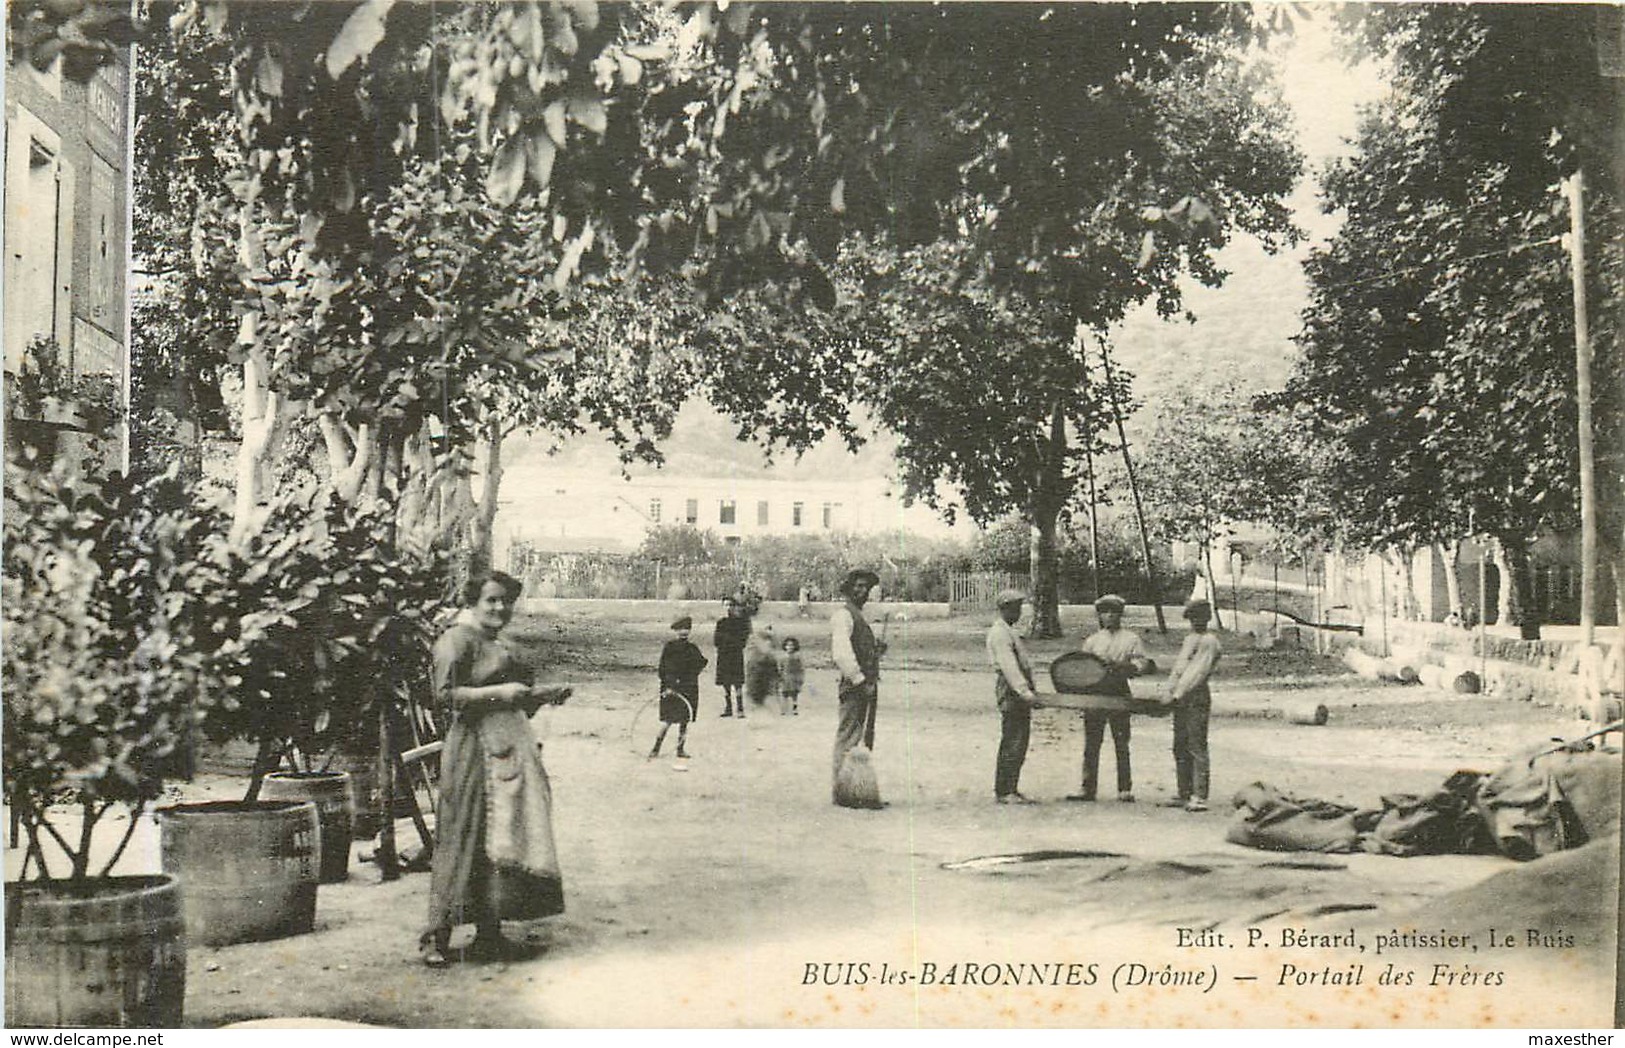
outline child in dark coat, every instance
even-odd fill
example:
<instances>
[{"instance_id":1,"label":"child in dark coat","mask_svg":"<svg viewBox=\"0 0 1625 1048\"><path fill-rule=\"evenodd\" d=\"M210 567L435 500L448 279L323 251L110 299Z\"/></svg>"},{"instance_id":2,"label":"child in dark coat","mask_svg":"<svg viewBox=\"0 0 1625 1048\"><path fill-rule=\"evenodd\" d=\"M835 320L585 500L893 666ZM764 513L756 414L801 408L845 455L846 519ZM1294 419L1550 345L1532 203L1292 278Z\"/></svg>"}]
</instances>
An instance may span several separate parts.
<instances>
[{"instance_id":1,"label":"child in dark coat","mask_svg":"<svg viewBox=\"0 0 1625 1048\"><path fill-rule=\"evenodd\" d=\"M725 707L722 717L734 717L734 702L737 698L738 717L744 718L745 651L751 632L751 622L747 605L738 600L730 600L726 603L727 613L717 623L714 635L714 642L717 654L716 683L722 688Z\"/></svg>"},{"instance_id":2,"label":"child in dark coat","mask_svg":"<svg viewBox=\"0 0 1625 1048\"><path fill-rule=\"evenodd\" d=\"M676 636L664 645L658 669L660 688L660 713L661 727L649 755L650 760L657 758L669 728L674 724L678 725L677 757L686 759L689 755L685 748L688 725L696 714L699 691L699 675L709 662L689 639L692 623L691 617L683 616L670 624Z\"/></svg>"}]
</instances>

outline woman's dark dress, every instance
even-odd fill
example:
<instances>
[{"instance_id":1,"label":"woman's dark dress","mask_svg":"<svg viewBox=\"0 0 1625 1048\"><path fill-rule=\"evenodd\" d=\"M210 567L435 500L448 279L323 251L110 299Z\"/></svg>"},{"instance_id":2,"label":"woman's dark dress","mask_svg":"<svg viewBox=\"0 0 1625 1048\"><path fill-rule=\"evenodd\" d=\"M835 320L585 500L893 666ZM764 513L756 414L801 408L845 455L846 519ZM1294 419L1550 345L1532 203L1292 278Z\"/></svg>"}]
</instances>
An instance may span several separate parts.
<instances>
[{"instance_id":1,"label":"woman's dark dress","mask_svg":"<svg viewBox=\"0 0 1625 1048\"><path fill-rule=\"evenodd\" d=\"M428 932L465 923L484 923L502 919L529 919L564 912L561 880L505 869L497 876L486 853L485 840L487 756L477 728L483 712L477 707L458 709L449 701L450 688L533 682L533 672L504 645L476 627L458 623L441 636L434 648L435 689L442 711L449 711L444 738L428 920ZM551 836L550 816L533 830Z\"/></svg>"},{"instance_id":2,"label":"woman's dark dress","mask_svg":"<svg viewBox=\"0 0 1625 1048\"><path fill-rule=\"evenodd\" d=\"M709 662L691 641L674 639L664 644L658 670L662 692L660 700L660 720L665 723L687 724L697 713L699 693L699 675Z\"/></svg>"}]
</instances>

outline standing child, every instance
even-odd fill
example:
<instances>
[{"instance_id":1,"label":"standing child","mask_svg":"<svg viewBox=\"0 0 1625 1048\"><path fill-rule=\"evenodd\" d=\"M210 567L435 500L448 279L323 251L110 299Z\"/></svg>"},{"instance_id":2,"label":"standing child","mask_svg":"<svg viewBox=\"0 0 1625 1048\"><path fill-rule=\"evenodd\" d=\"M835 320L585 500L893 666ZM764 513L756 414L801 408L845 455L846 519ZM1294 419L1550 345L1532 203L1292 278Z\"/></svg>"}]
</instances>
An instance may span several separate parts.
<instances>
[{"instance_id":1,"label":"standing child","mask_svg":"<svg viewBox=\"0 0 1625 1048\"><path fill-rule=\"evenodd\" d=\"M751 622L745 605L738 598L726 601L726 615L717 622L713 638L717 654L716 683L722 688L725 707L722 717L732 717L736 698L739 718L745 717L744 698L745 668L744 653L751 630Z\"/></svg>"},{"instance_id":2,"label":"standing child","mask_svg":"<svg viewBox=\"0 0 1625 1048\"><path fill-rule=\"evenodd\" d=\"M1206 812L1209 790L1210 769L1208 747L1208 727L1211 708L1211 697L1208 682L1220 657L1221 649L1218 638L1207 631L1212 606L1205 600L1194 600L1187 604L1184 615L1192 627L1171 669L1165 695L1173 702L1173 751L1176 768L1177 797L1165 804L1184 807L1187 812Z\"/></svg>"},{"instance_id":3,"label":"standing child","mask_svg":"<svg viewBox=\"0 0 1625 1048\"><path fill-rule=\"evenodd\" d=\"M660 713L661 727L649 755L650 760L657 758L670 726L676 723L679 727L677 757L685 759L689 757L685 747L688 725L696 714L699 690L699 675L709 662L688 638L692 628L692 618L684 616L672 621L671 628L676 635L663 646L658 669L660 688Z\"/></svg>"},{"instance_id":4,"label":"standing child","mask_svg":"<svg viewBox=\"0 0 1625 1048\"><path fill-rule=\"evenodd\" d=\"M779 675L781 715L799 715L798 705L799 695L804 683L804 671L799 642L794 636L786 636L782 643L782 653L779 658Z\"/></svg>"}]
</instances>

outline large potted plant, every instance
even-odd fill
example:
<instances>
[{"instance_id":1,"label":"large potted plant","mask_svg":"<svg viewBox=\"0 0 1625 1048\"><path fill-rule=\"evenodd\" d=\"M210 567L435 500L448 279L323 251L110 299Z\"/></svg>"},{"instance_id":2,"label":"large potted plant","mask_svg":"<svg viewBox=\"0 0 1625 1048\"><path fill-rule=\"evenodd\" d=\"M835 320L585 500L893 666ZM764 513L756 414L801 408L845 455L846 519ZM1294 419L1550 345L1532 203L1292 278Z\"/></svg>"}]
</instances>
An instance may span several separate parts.
<instances>
[{"instance_id":1,"label":"large potted plant","mask_svg":"<svg viewBox=\"0 0 1625 1048\"><path fill-rule=\"evenodd\" d=\"M115 477L73 482L14 462L8 472L3 581L4 798L26 841L19 879L6 888L5 1013L7 1026L179 1026L186 979L180 884L170 876L117 876L113 874L177 755L198 691L208 687L208 664L172 616L186 600L183 583L198 552L200 519L182 509L159 509L152 498L155 483L137 484ZM123 808L123 829L111 815Z\"/></svg>"},{"instance_id":2,"label":"large potted plant","mask_svg":"<svg viewBox=\"0 0 1625 1048\"><path fill-rule=\"evenodd\" d=\"M257 533L243 541L213 540L206 570L193 576L195 632L219 644L215 666L230 686L203 710L203 732L213 740L241 739L253 743L257 755L243 801L172 806L162 811L164 866L190 880L188 927L194 941L220 944L308 931L315 921L316 885L346 878L354 812L347 774L334 768L343 744L376 737L377 716L407 682L425 674L429 644L428 626L444 585L437 558L393 554L383 518L333 500L318 510L291 500L276 509ZM296 824L287 803L310 801L317 807L314 832ZM275 876L250 890L245 882L255 869L271 868ZM221 853L255 856L222 864Z\"/></svg>"}]
</instances>

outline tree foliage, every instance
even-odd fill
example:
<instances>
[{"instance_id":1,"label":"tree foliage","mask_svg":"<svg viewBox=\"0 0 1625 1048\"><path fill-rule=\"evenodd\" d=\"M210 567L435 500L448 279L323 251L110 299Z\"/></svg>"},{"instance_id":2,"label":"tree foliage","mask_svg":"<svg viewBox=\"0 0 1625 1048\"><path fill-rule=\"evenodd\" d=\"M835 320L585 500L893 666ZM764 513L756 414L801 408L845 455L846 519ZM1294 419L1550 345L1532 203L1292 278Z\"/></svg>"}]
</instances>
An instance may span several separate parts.
<instances>
[{"instance_id":1,"label":"tree foliage","mask_svg":"<svg viewBox=\"0 0 1625 1048\"><path fill-rule=\"evenodd\" d=\"M115 52L139 38L142 28L131 16L129 5L112 0L14 0L8 7L8 44L13 62L26 62L43 72L59 64L64 77L82 83L91 79L98 69L114 61Z\"/></svg>"},{"instance_id":2,"label":"tree foliage","mask_svg":"<svg viewBox=\"0 0 1625 1048\"><path fill-rule=\"evenodd\" d=\"M1240 229L1276 245L1293 235L1282 201L1299 165L1279 102L1226 45L1242 21L1233 9L1206 5L869 7L555 4L407 5L381 0L296 7L182 2L168 24L229 76L202 93L230 100L232 138L222 181L216 274L234 282L235 356L245 364L245 446L262 462L275 445L286 400L318 413L334 483L415 505L472 502L469 493L413 491L436 475L460 486L475 469L468 442L527 417L568 428L581 416L611 420L616 441L645 454L670 418L658 391L565 369L603 399L570 415L535 390L558 386L550 355L570 355L583 309L619 307L599 290L618 275L677 276L728 305L721 320L678 304L669 313L702 388L764 441L801 447L831 427L854 439L844 403L862 377L864 327L797 323L796 303L835 304L827 269L848 230L884 230L894 250L944 269L945 283L1005 312L1044 302L1043 337L1057 365L1077 321L1102 330L1141 300L1177 313L1179 274L1220 281L1213 253ZM1049 530L1068 493L1054 481L1066 449L1057 447L1037 519ZM659 375L650 365L618 375Z\"/></svg>"},{"instance_id":3,"label":"tree foliage","mask_svg":"<svg viewBox=\"0 0 1625 1048\"><path fill-rule=\"evenodd\" d=\"M1193 542L1206 549L1235 525L1243 522L1273 525L1285 534L1312 540L1328 526L1315 477L1316 465L1310 458L1293 419L1233 384L1210 388L1183 388L1154 405L1151 435L1140 458L1139 477L1152 529L1164 540Z\"/></svg>"},{"instance_id":4,"label":"tree foliage","mask_svg":"<svg viewBox=\"0 0 1625 1048\"><path fill-rule=\"evenodd\" d=\"M1607 540L1617 551L1621 536L1619 312L1625 263L1619 236L1618 82L1600 71L1597 33L1606 20L1590 8L1409 5L1368 11L1355 27L1359 39L1394 61L1396 91L1364 117L1352 159L1334 166L1324 177L1325 206L1348 215L1339 237L1309 260L1312 299L1302 340L1305 355L1291 388L1326 450L1330 484L1346 538L1363 545L1412 545L1476 534L1493 535L1516 557L1538 533L1574 528L1577 518L1576 398L1572 282L1562 239L1570 224L1559 181L1582 167L1592 174L1586 200L1589 266L1586 276L1595 353L1600 488Z\"/></svg>"},{"instance_id":5,"label":"tree foliage","mask_svg":"<svg viewBox=\"0 0 1625 1048\"><path fill-rule=\"evenodd\" d=\"M1097 437L1129 403L1128 375L1110 377L1086 352L1130 307L1151 299L1165 316L1179 313L1182 274L1215 285L1223 279L1213 253L1242 231L1275 248L1295 235L1283 200L1300 166L1282 107L1260 71L1242 62L1217 10L1133 9L1080 5L1051 9L1016 5L1001 8L913 9L885 24L875 93L920 130L916 143L932 153L907 165L913 187L932 194L924 200L902 193L889 236L864 245L853 262L867 349L857 371L858 393L897 434L907 492L934 505L944 480L974 519L986 522L1017 509L1034 525L1035 635L1056 632L1056 521L1071 501L1084 454L1106 450ZM1088 42L1100 35L1120 41L1116 50Z\"/></svg>"},{"instance_id":6,"label":"tree foliage","mask_svg":"<svg viewBox=\"0 0 1625 1048\"><path fill-rule=\"evenodd\" d=\"M160 795L164 776L193 723L198 693L215 690L221 681L181 611L187 604L186 589L207 532L200 517L165 505L165 477L137 484L114 475L75 481L13 463L8 465L3 578L5 800L29 836L23 871L35 860L34 876L50 877L42 841L52 838L69 859L72 879L89 877L91 833L113 804L128 806L132 828L141 809ZM67 840L47 818L49 807L66 801L80 808L81 825L78 839ZM122 843L100 872L105 874L124 852Z\"/></svg>"}]
</instances>

